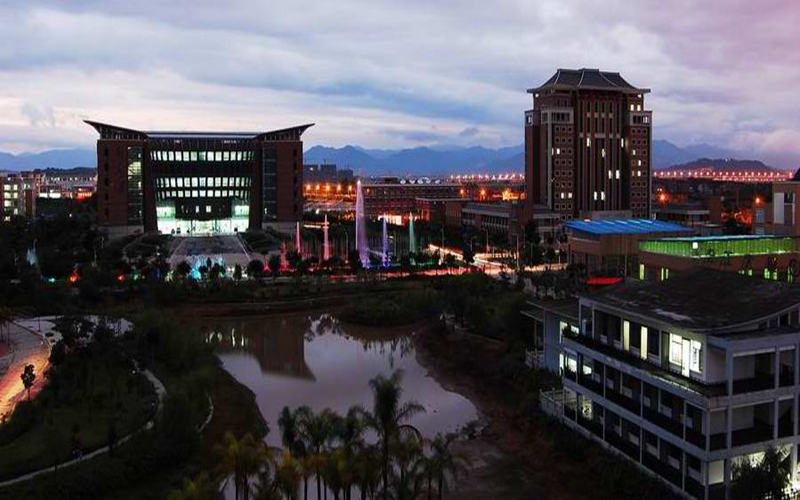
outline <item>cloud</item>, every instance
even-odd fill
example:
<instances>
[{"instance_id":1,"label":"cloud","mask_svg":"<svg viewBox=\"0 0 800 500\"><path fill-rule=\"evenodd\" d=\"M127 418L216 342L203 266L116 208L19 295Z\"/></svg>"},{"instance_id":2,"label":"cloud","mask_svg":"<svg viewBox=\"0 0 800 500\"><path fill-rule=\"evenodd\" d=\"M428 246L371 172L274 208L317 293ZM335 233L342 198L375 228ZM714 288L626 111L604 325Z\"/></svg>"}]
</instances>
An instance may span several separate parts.
<instances>
[{"instance_id":1,"label":"cloud","mask_svg":"<svg viewBox=\"0 0 800 500\"><path fill-rule=\"evenodd\" d=\"M607 1L600 4L578 0L400 1L345 0L341 2L303 1L286 8L255 0L230 0L222 10L216 1L39 0L9 2L0 7L0 130L14 131L0 146L24 147L26 133L32 148L41 148L44 129L55 146L71 141L89 146L96 136L79 121L86 116L146 128L271 128L309 121L318 123L305 136L306 142L336 145L355 143L370 147L400 147L431 143L480 143L490 147L523 142L522 113L532 105L525 90L546 80L559 67L594 67L621 72L632 84L652 88L647 104L654 112L654 136L680 143L706 142L757 154L762 151L781 155L782 161L800 163L800 154L790 141L773 139L800 129L800 102L794 95L800 79L800 4L774 0L753 3L740 0Z\"/></svg>"},{"instance_id":2,"label":"cloud","mask_svg":"<svg viewBox=\"0 0 800 500\"><path fill-rule=\"evenodd\" d=\"M477 136L480 132L478 128L473 126L474 127L468 127L462 130L458 135L459 138L469 138Z\"/></svg>"},{"instance_id":3,"label":"cloud","mask_svg":"<svg viewBox=\"0 0 800 500\"><path fill-rule=\"evenodd\" d=\"M31 126L36 127L43 126L53 128L56 126L55 110L51 106L45 105L39 106L29 103L24 103L20 110L21 114L27 118Z\"/></svg>"}]
</instances>

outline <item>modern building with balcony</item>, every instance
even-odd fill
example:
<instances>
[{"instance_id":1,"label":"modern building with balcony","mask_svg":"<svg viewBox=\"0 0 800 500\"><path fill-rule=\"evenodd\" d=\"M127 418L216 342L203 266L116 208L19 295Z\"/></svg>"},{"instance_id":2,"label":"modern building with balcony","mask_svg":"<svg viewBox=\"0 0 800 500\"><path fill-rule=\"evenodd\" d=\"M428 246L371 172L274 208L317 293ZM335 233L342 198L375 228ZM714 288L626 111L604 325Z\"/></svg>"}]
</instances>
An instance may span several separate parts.
<instances>
[{"instance_id":1,"label":"modern building with balcony","mask_svg":"<svg viewBox=\"0 0 800 500\"><path fill-rule=\"evenodd\" d=\"M800 393L800 287L779 281L757 280L735 273L700 269L657 282L635 280L581 297L571 305L557 301L534 304L530 316L538 322L545 368L553 369L556 349L564 388L555 407L565 424L594 439L658 477L686 497L704 499L725 498L732 479L732 468L738 461L757 458L767 447L776 447L790 460L792 485L797 483L798 408Z\"/></svg>"}]
</instances>

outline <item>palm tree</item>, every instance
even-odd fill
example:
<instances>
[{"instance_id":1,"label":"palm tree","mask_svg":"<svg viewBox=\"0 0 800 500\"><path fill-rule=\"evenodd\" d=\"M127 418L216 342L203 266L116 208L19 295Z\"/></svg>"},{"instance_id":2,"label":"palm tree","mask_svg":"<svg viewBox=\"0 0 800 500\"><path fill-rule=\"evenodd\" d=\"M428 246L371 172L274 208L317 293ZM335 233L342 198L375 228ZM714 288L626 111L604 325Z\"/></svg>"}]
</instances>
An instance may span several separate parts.
<instances>
[{"instance_id":1,"label":"palm tree","mask_svg":"<svg viewBox=\"0 0 800 500\"><path fill-rule=\"evenodd\" d=\"M299 414L297 410L293 412L285 405L280 414L278 420L278 424L281 435L281 439L283 446L293 453L296 457L303 455L304 448L300 433L300 429Z\"/></svg>"},{"instance_id":2,"label":"palm tree","mask_svg":"<svg viewBox=\"0 0 800 500\"><path fill-rule=\"evenodd\" d=\"M374 499L378 484L380 480L382 470L380 466L380 451L375 445L367 445L356 457L354 466L355 480L359 487L361 500Z\"/></svg>"},{"instance_id":3,"label":"palm tree","mask_svg":"<svg viewBox=\"0 0 800 500\"><path fill-rule=\"evenodd\" d=\"M294 458L290 452L284 450L282 462L276 467L275 479L277 490L288 500L297 500L299 496L299 483L301 475L300 464Z\"/></svg>"},{"instance_id":4,"label":"palm tree","mask_svg":"<svg viewBox=\"0 0 800 500\"><path fill-rule=\"evenodd\" d=\"M345 496L349 500L351 496L352 485L355 479L355 468L357 455L363 450L365 444L364 439L364 435L366 427L362 416L364 413L363 409L357 406L353 406L348 411L347 415L343 418L338 418L335 432L340 444L337 458L339 474L341 478Z\"/></svg>"},{"instance_id":5,"label":"palm tree","mask_svg":"<svg viewBox=\"0 0 800 500\"><path fill-rule=\"evenodd\" d=\"M333 427L332 422L335 414L329 409L325 409L321 413L315 414L308 406L302 406L296 410L306 444L308 453L311 454L311 462L317 481L317 498L322 499L322 487L323 471L325 470L326 460L325 446L331 438Z\"/></svg>"},{"instance_id":6,"label":"palm tree","mask_svg":"<svg viewBox=\"0 0 800 500\"><path fill-rule=\"evenodd\" d=\"M370 380L369 384L373 392L373 411L364 413L363 417L366 425L377 433L381 456L383 491L382 496L383 500L388 500L388 490L390 466L390 448L402 430L411 427L404 423L414 415L426 411L419 403L412 401L401 403L402 387L401 388L402 371L397 370L388 379L381 374Z\"/></svg>"},{"instance_id":7,"label":"palm tree","mask_svg":"<svg viewBox=\"0 0 800 500\"><path fill-rule=\"evenodd\" d=\"M178 490L174 490L167 496L168 500L207 500L216 499L221 497L216 484L210 478L207 472L202 472L193 479L185 478L182 489Z\"/></svg>"},{"instance_id":8,"label":"palm tree","mask_svg":"<svg viewBox=\"0 0 800 500\"><path fill-rule=\"evenodd\" d=\"M228 474L233 474L236 500L240 498L248 500L250 491L249 484L250 477L262 469L268 458L267 451L262 443L258 443L250 433L238 440L230 431L224 435L222 444L217 446L217 452L220 457L222 470Z\"/></svg>"},{"instance_id":9,"label":"palm tree","mask_svg":"<svg viewBox=\"0 0 800 500\"><path fill-rule=\"evenodd\" d=\"M450 433L443 435L440 433L430 442L431 455L428 459L429 473L431 478L436 478L438 498L440 500L443 498L443 492L449 489L449 479L457 479L461 474L466 475L468 472L469 460L465 455L455 452L452 448L453 443L457 440L458 435L454 433ZM430 485L429 483L428 497L430 500Z\"/></svg>"},{"instance_id":10,"label":"palm tree","mask_svg":"<svg viewBox=\"0 0 800 500\"><path fill-rule=\"evenodd\" d=\"M417 498L424 480L426 458L423 452L423 440L415 431L405 431L393 442L392 453L396 465L391 480L397 500L413 500Z\"/></svg>"}]
</instances>

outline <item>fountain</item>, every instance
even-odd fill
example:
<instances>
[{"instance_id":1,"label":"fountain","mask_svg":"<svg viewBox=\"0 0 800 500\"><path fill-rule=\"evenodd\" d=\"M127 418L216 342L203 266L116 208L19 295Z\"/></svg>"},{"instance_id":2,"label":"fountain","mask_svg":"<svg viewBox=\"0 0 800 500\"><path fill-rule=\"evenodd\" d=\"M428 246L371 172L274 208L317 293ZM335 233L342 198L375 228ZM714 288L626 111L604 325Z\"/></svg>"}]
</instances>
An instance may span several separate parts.
<instances>
[{"instance_id":1,"label":"fountain","mask_svg":"<svg viewBox=\"0 0 800 500\"><path fill-rule=\"evenodd\" d=\"M300 224L299 220L296 224L296 229L295 248L296 252L300 255L302 254L301 249L300 225Z\"/></svg>"},{"instance_id":2,"label":"fountain","mask_svg":"<svg viewBox=\"0 0 800 500\"><path fill-rule=\"evenodd\" d=\"M27 253L26 258L27 261L30 266L35 268L38 267L38 258L36 252L35 247L28 249Z\"/></svg>"},{"instance_id":3,"label":"fountain","mask_svg":"<svg viewBox=\"0 0 800 500\"><path fill-rule=\"evenodd\" d=\"M329 232L329 225L326 213L323 226L323 261L327 261L330 260L330 252L328 230Z\"/></svg>"},{"instance_id":4,"label":"fountain","mask_svg":"<svg viewBox=\"0 0 800 500\"><path fill-rule=\"evenodd\" d=\"M413 213L409 213L409 254L412 255L417 252L417 247L414 229L414 220Z\"/></svg>"},{"instance_id":5,"label":"fountain","mask_svg":"<svg viewBox=\"0 0 800 500\"><path fill-rule=\"evenodd\" d=\"M356 199L355 224L356 247L362 266L367 267L369 263L369 250L366 237L366 232L364 208L364 203L361 180L357 180Z\"/></svg>"},{"instance_id":6,"label":"fountain","mask_svg":"<svg viewBox=\"0 0 800 500\"><path fill-rule=\"evenodd\" d=\"M388 249L388 244L387 221L387 216L385 213L383 218L382 235L382 263L384 267L388 266L389 262Z\"/></svg>"}]
</instances>

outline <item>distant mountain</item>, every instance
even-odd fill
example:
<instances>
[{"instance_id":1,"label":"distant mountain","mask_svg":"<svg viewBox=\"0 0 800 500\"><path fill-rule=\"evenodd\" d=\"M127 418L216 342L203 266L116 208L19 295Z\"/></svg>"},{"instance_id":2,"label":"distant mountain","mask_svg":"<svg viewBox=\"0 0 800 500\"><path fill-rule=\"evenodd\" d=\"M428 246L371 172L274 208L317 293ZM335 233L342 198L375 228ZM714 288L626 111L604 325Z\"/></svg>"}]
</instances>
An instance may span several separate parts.
<instances>
[{"instance_id":1,"label":"distant mountain","mask_svg":"<svg viewBox=\"0 0 800 500\"><path fill-rule=\"evenodd\" d=\"M684 147L680 147L668 141L656 139L652 142L653 152L652 150L653 164L655 169L664 169L676 165L684 164L700 158L733 158L743 153L705 144L692 145Z\"/></svg>"},{"instance_id":2,"label":"distant mountain","mask_svg":"<svg viewBox=\"0 0 800 500\"><path fill-rule=\"evenodd\" d=\"M96 151L92 149L59 149L57 150L50 150L39 153L24 153L17 155L9 154L11 153L0 152L0 170L15 171L54 168L60 169L80 167L85 167L96 168Z\"/></svg>"},{"instance_id":3,"label":"distant mountain","mask_svg":"<svg viewBox=\"0 0 800 500\"><path fill-rule=\"evenodd\" d=\"M342 148L334 148L322 146L314 146L304 153L304 162L308 164L323 163L334 163L341 168L350 168L360 175L439 175L453 173L479 173L523 172L524 168L524 157L522 145L494 149L478 146L466 148L457 147L436 149L428 147L420 147L400 150L368 149L355 146L346 146Z\"/></svg>"},{"instance_id":4,"label":"distant mountain","mask_svg":"<svg viewBox=\"0 0 800 500\"><path fill-rule=\"evenodd\" d=\"M776 172L781 170L769 166L759 160L741 160L729 158L717 159L701 158L686 163L672 166L663 170L682 170L686 171L710 169L716 171L747 171Z\"/></svg>"}]
</instances>

